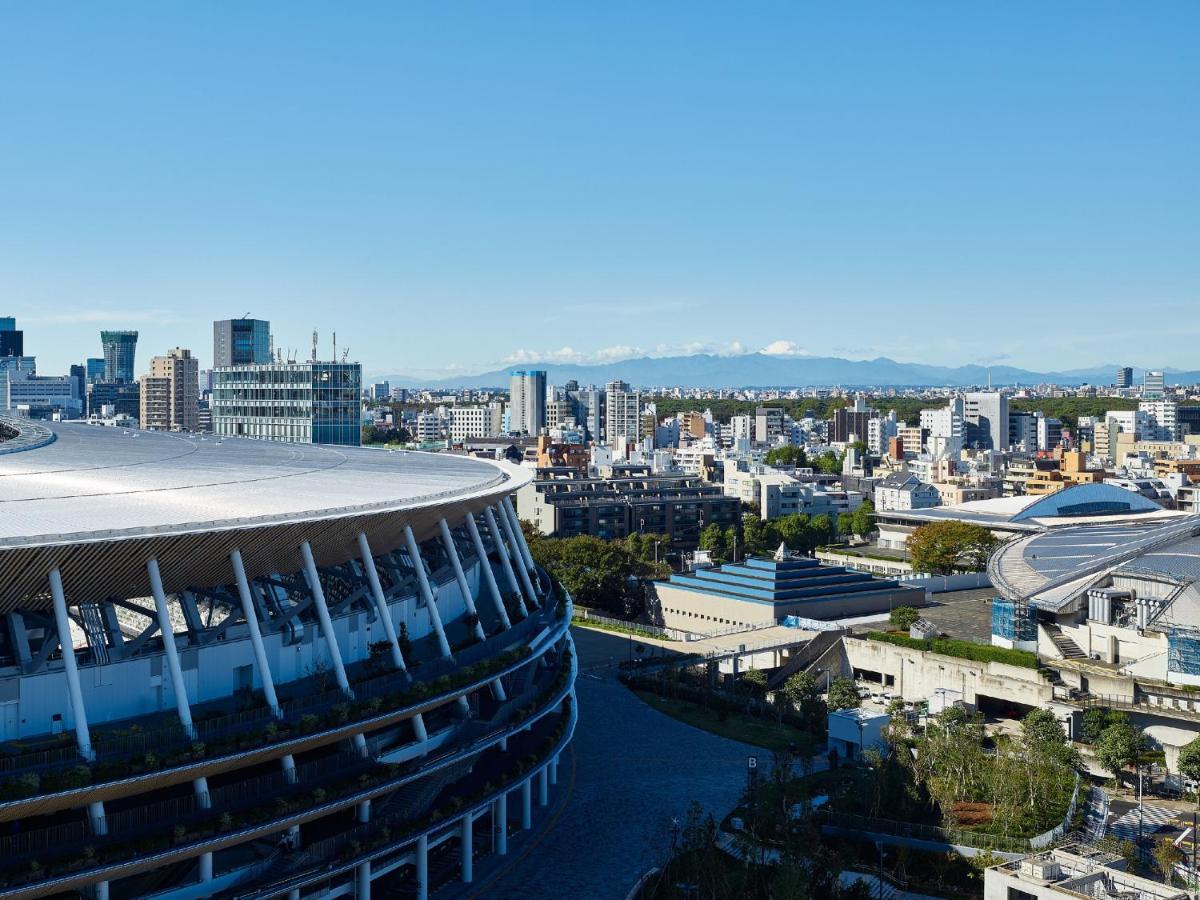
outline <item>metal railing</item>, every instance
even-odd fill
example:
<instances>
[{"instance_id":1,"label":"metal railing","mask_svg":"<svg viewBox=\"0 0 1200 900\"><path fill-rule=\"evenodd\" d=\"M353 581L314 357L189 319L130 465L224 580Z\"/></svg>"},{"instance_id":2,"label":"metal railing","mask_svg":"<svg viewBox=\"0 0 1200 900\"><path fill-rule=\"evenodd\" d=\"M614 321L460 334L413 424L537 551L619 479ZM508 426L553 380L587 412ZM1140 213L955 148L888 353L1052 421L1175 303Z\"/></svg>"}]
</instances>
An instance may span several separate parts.
<instances>
[{"instance_id":1,"label":"metal railing","mask_svg":"<svg viewBox=\"0 0 1200 900\"><path fill-rule=\"evenodd\" d=\"M215 759L246 749L253 749L297 736L269 738L270 727L306 733L304 717L328 714L343 705L350 714L353 704L396 696L402 700L420 686L464 671L470 666L496 658L516 648L526 646L536 631L553 625L558 611L550 603L505 631L458 651L455 658L431 660L407 672L394 671L361 679L352 683L353 698L336 688L280 702L280 718L267 706L194 722L194 732L190 736L178 721L169 721L144 730L118 735L98 734L93 741L94 764L111 778L56 785L53 778L40 779L32 794L10 797L0 802L11 802L133 775L149 774L206 759ZM57 748L3 759L0 771L8 775L7 784L21 781L23 773L44 773L89 766L74 748ZM213 754L207 745L249 736L259 740L252 748L232 747ZM441 693L413 699L414 708L443 699L447 702L463 688L454 685ZM160 765L161 760L146 761L146 755L157 757L169 754L185 754L187 758ZM127 764L124 774L117 775L104 772L105 765ZM348 718L346 723L375 714L365 709L359 716ZM42 780L55 787L41 790Z\"/></svg>"}]
</instances>

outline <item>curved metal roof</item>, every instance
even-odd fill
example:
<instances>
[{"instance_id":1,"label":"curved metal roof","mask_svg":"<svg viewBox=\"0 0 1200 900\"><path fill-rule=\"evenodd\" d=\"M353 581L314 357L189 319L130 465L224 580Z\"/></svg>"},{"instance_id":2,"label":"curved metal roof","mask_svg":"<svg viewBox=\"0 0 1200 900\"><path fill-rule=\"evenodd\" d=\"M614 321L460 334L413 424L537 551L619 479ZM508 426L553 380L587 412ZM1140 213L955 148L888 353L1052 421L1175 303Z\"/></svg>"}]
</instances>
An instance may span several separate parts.
<instances>
[{"instance_id":1,"label":"curved metal roof","mask_svg":"<svg viewBox=\"0 0 1200 900\"><path fill-rule=\"evenodd\" d=\"M1032 519L1062 518L1070 517L1161 512L1163 507L1142 495L1114 485L1098 483L1074 485L1044 496L1029 504L1011 518L1011 522L1020 522Z\"/></svg>"},{"instance_id":2,"label":"curved metal roof","mask_svg":"<svg viewBox=\"0 0 1200 900\"><path fill-rule=\"evenodd\" d=\"M292 444L70 424L51 425L54 441L27 451L0 456L0 613L21 606L44 606L47 572L58 565L72 601L147 594L145 561L157 557L168 591L231 582L228 553L239 548L250 575L300 569L298 545L309 540L319 564L341 563L355 554L357 532L365 531L376 553L400 547L404 525L410 523L419 540L431 535L442 515L454 523L525 483L530 477L526 470L503 463L451 455Z\"/></svg>"}]
</instances>

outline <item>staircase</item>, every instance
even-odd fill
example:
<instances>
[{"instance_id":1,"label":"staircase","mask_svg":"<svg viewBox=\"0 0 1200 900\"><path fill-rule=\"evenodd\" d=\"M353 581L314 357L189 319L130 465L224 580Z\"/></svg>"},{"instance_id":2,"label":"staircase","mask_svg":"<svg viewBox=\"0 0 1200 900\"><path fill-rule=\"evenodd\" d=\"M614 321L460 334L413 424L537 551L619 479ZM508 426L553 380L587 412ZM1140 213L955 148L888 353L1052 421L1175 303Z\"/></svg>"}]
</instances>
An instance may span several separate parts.
<instances>
[{"instance_id":1,"label":"staircase","mask_svg":"<svg viewBox=\"0 0 1200 900\"><path fill-rule=\"evenodd\" d=\"M785 683L790 676L798 672L806 671L840 641L847 632L843 630L820 632L798 652L791 655L784 665L778 668L770 678L767 686L767 690L775 690Z\"/></svg>"},{"instance_id":2,"label":"staircase","mask_svg":"<svg viewBox=\"0 0 1200 900\"><path fill-rule=\"evenodd\" d=\"M1064 634L1058 624L1048 623L1040 623L1064 659L1087 659L1086 655L1082 650L1071 638Z\"/></svg>"}]
</instances>

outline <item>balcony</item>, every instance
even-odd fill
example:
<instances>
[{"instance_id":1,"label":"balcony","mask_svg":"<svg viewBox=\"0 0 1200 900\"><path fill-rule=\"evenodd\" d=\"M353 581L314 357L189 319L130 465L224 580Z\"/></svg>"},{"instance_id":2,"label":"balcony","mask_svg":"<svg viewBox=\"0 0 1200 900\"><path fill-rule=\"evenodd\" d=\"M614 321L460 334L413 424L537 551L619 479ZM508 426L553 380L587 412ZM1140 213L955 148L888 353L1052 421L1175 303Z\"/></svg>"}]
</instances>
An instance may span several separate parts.
<instances>
[{"instance_id":1,"label":"balcony","mask_svg":"<svg viewBox=\"0 0 1200 900\"><path fill-rule=\"evenodd\" d=\"M377 826L399 822L434 822L439 815L426 809L443 787L465 773L477 758L503 741L540 722L570 698L578 666L566 631L558 633L566 642L558 668L517 696L497 706L487 721L468 721L452 744L409 765L378 764L367 756L339 754L297 766L293 778L281 772L247 779L210 792L202 801L190 796L135 808L105 818L108 835L98 836L83 822L0 838L0 897L33 897L73 889L96 881L123 878L284 831L412 786L418 787L433 776L434 790L424 803L399 795L404 803L386 802Z\"/></svg>"},{"instance_id":2,"label":"balcony","mask_svg":"<svg viewBox=\"0 0 1200 900\"><path fill-rule=\"evenodd\" d=\"M548 603L508 629L458 651L453 659L432 659L406 672L367 673L352 682L353 699L337 689L306 694L281 703L281 717L266 707L196 720L194 737L186 734L178 721L145 729L131 727L119 733L96 733L94 761L85 761L70 747L0 759L0 772L8 775L0 785L0 822L48 813L165 787L328 745L361 732L386 727L443 706L523 666L541 648L551 646L565 631L570 620L570 598L561 591L549 593L558 603Z\"/></svg>"}]
</instances>

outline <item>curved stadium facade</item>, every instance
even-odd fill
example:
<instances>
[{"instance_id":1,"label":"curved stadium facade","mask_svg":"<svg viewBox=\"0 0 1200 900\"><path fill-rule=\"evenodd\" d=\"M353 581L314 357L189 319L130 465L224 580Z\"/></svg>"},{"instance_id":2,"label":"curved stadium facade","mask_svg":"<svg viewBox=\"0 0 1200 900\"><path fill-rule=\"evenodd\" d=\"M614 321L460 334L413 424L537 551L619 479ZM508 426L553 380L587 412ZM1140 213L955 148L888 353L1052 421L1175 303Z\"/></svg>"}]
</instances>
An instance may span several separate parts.
<instances>
[{"instance_id":1,"label":"curved stadium facade","mask_svg":"<svg viewBox=\"0 0 1200 900\"><path fill-rule=\"evenodd\" d=\"M462 457L282 444L11 421L0 422L0 811L0 897L368 897L374 881L378 895L424 897L444 880L472 880L475 851L486 846L503 855L512 830L531 827L533 804L545 805L576 720L569 598L531 559L509 497L528 478L518 467Z\"/></svg>"}]
</instances>

